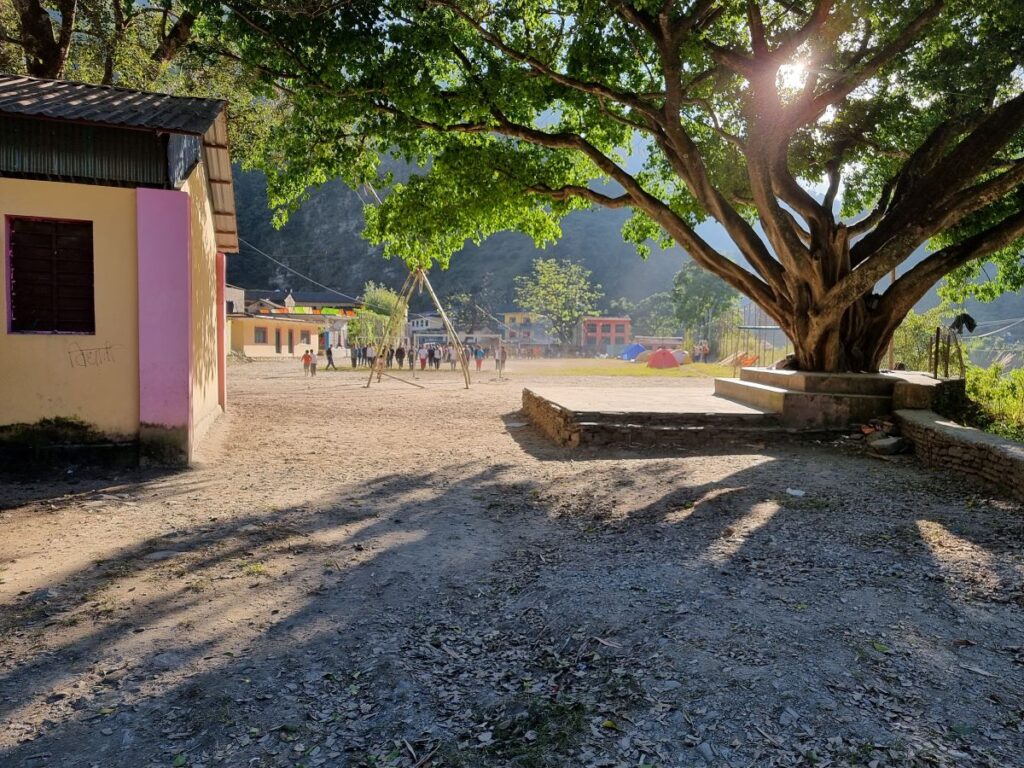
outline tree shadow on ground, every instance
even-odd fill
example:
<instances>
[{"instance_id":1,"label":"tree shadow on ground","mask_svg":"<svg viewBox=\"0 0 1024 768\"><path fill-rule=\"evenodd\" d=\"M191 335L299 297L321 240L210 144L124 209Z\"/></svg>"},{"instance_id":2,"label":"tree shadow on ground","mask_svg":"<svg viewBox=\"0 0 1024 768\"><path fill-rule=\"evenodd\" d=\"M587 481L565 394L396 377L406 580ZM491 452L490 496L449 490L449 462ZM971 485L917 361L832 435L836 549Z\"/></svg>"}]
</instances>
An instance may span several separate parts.
<instances>
[{"instance_id":1,"label":"tree shadow on ground","mask_svg":"<svg viewBox=\"0 0 1024 768\"><path fill-rule=\"evenodd\" d=\"M1002 726L1001 742L977 735L981 723L1005 723L1022 701L1024 674L997 646L1024 628L1020 607L1001 606L1002 617L959 594L959 576L934 556L937 540L922 542L921 520L941 525L988 555L1013 557L1013 544L985 534L990 527L1020 535L1008 509L950 507L960 497L928 482L926 493L872 501L873 470L865 460L862 487L846 487L842 474L820 462L820 449L796 446L742 455L714 475L686 458L651 458L635 472L613 476L596 462L583 463L575 481L526 479L504 464L452 464L431 472L392 473L353 490L234 520L229 527L198 525L176 535L170 560L146 559L169 546L165 536L132 543L98 569L65 575L52 591L80 585L80 592L8 627L39 646L23 664L0 672L0 719L13 727L26 707L48 705L50 721L33 741L0 752L5 765L169 765L179 753L192 763L291 765L323 758L331 765L414 764L435 749L439 764L508 765L512 739L525 744L520 722L557 722L564 731L536 765L583 763L579 749L606 760L641 753L663 764L781 762L812 749L840 764L867 764L893 744L894 755L937 753L941 765L953 748L981 761L986 749L1008 754L1024 745L1011 726ZM92 609L105 592L123 594L155 582L174 586L107 616ZM46 629L78 617L82 630L47 646ZM920 480L913 466L897 467L888 481L911 486ZM969 633L977 646L954 645Z\"/></svg>"}]
</instances>

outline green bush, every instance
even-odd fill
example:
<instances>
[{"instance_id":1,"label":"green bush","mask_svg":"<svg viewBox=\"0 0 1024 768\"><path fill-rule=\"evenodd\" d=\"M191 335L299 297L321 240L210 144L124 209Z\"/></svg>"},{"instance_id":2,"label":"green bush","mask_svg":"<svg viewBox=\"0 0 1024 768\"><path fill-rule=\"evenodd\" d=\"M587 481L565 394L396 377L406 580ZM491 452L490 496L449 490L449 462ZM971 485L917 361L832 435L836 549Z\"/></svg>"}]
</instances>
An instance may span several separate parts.
<instances>
[{"instance_id":1,"label":"green bush","mask_svg":"<svg viewBox=\"0 0 1024 768\"><path fill-rule=\"evenodd\" d=\"M1011 439L1024 441L1024 368L1004 372L998 364L987 368L969 366L967 372L967 395L976 405L975 426Z\"/></svg>"},{"instance_id":2,"label":"green bush","mask_svg":"<svg viewBox=\"0 0 1024 768\"><path fill-rule=\"evenodd\" d=\"M929 362L929 348L934 339L937 327L946 325L951 314L948 308L940 306L919 314L912 311L908 314L896 331L893 338L893 355L895 363L903 363L909 371L928 371L930 367Z\"/></svg>"}]
</instances>

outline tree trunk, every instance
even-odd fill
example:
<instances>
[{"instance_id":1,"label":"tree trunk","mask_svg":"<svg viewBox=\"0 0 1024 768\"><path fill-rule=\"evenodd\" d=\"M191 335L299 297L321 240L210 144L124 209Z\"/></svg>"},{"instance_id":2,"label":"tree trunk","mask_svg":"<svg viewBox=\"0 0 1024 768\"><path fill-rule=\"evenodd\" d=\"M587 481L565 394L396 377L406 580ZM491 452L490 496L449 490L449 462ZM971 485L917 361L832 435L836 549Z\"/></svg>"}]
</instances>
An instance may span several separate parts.
<instances>
[{"instance_id":1,"label":"tree trunk","mask_svg":"<svg viewBox=\"0 0 1024 768\"><path fill-rule=\"evenodd\" d=\"M779 312L772 314L783 317L782 327L794 345L799 370L831 373L854 372L877 372L885 357L892 336L904 313L896 317L896 310L882 301L879 295L872 293L862 296L843 311L820 305L822 297L850 272L849 248L845 236L824 238L825 242L811 247L815 257L793 282L801 299L793 303L799 310L791 314L787 325L785 313ZM816 304L812 297L819 297Z\"/></svg>"},{"instance_id":2,"label":"tree trunk","mask_svg":"<svg viewBox=\"0 0 1024 768\"><path fill-rule=\"evenodd\" d=\"M873 317L866 323L863 318L865 300L861 300L839 320L817 329L815 333L802 332L798 329L785 329L793 342L799 370L836 373L849 372L877 372L886 354L892 335L887 318Z\"/></svg>"},{"instance_id":3,"label":"tree trunk","mask_svg":"<svg viewBox=\"0 0 1024 768\"><path fill-rule=\"evenodd\" d=\"M21 27L20 36L28 74L35 77L55 79L62 76L72 38L72 33L77 7L77 0L63 0L58 5L60 16L59 34L55 37L53 23L50 13L44 8L38 0L13 0L13 4L18 14Z\"/></svg>"}]
</instances>

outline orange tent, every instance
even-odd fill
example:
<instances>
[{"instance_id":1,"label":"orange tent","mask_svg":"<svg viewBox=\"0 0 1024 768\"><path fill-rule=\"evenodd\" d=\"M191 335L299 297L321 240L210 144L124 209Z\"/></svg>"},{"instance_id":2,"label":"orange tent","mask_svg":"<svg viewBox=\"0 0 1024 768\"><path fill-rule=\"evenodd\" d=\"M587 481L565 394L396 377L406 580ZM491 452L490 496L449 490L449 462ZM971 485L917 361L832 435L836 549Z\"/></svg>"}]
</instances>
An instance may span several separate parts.
<instances>
[{"instance_id":1,"label":"orange tent","mask_svg":"<svg viewBox=\"0 0 1024 768\"><path fill-rule=\"evenodd\" d=\"M647 366L653 368L658 368L662 369L666 368L679 367L679 363L670 350L662 348L653 352L647 361Z\"/></svg>"}]
</instances>

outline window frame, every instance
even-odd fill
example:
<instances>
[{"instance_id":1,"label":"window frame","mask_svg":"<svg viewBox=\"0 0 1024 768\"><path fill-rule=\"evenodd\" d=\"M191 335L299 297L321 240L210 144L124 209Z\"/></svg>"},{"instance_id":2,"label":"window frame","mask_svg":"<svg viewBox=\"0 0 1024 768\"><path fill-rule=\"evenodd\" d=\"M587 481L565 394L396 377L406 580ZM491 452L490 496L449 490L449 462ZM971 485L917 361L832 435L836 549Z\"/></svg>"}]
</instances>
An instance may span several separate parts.
<instances>
[{"instance_id":1,"label":"window frame","mask_svg":"<svg viewBox=\"0 0 1024 768\"><path fill-rule=\"evenodd\" d=\"M269 326L255 326L254 328L253 341L254 345L258 344L269 345ZM259 341L259 334L262 330L263 336L263 341Z\"/></svg>"},{"instance_id":2,"label":"window frame","mask_svg":"<svg viewBox=\"0 0 1024 768\"><path fill-rule=\"evenodd\" d=\"M4 214L4 234L5 240L4 255L4 288L7 308L6 331L8 335L83 336L97 336L95 220L81 219L13 214ZM88 224L90 228L90 251L92 294L92 331L53 330L15 330L14 324L13 284L14 280L14 259L12 233L12 223L18 220L64 224Z\"/></svg>"}]
</instances>

